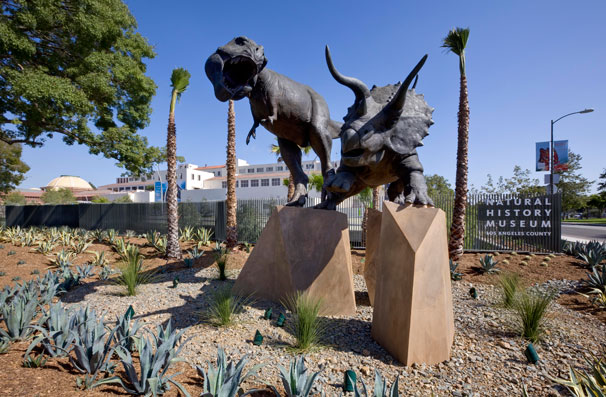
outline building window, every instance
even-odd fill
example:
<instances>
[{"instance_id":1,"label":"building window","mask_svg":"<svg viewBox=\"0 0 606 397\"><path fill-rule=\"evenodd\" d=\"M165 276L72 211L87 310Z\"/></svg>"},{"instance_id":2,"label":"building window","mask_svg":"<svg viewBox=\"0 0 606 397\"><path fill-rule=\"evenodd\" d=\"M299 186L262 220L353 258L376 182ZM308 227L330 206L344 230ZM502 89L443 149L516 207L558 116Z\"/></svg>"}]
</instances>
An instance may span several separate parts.
<instances>
[{"instance_id":1,"label":"building window","mask_svg":"<svg viewBox=\"0 0 606 397\"><path fill-rule=\"evenodd\" d=\"M277 166L276 169L278 171L283 171L284 167L283 169L283 166Z\"/></svg>"},{"instance_id":2,"label":"building window","mask_svg":"<svg viewBox=\"0 0 606 397\"><path fill-rule=\"evenodd\" d=\"M138 189L140 190L144 190L144 186L139 186Z\"/></svg>"},{"instance_id":3,"label":"building window","mask_svg":"<svg viewBox=\"0 0 606 397\"><path fill-rule=\"evenodd\" d=\"M250 183L251 187L258 187L259 185L259 180L251 180Z\"/></svg>"},{"instance_id":4,"label":"building window","mask_svg":"<svg viewBox=\"0 0 606 397\"><path fill-rule=\"evenodd\" d=\"M262 168L257 168L256 171L257 173L261 173L264 172L264 168L260 167Z\"/></svg>"},{"instance_id":5,"label":"building window","mask_svg":"<svg viewBox=\"0 0 606 397\"><path fill-rule=\"evenodd\" d=\"M216 175L219 176L221 176L221 171L218 171Z\"/></svg>"},{"instance_id":6,"label":"building window","mask_svg":"<svg viewBox=\"0 0 606 397\"><path fill-rule=\"evenodd\" d=\"M280 186L280 179L278 178L272 178L272 186Z\"/></svg>"},{"instance_id":7,"label":"building window","mask_svg":"<svg viewBox=\"0 0 606 397\"><path fill-rule=\"evenodd\" d=\"M248 180L242 180L241 183L241 187L244 188L248 187Z\"/></svg>"},{"instance_id":8,"label":"building window","mask_svg":"<svg viewBox=\"0 0 606 397\"><path fill-rule=\"evenodd\" d=\"M199 174L197 177L198 181L202 180L201 179L201 177Z\"/></svg>"},{"instance_id":9,"label":"building window","mask_svg":"<svg viewBox=\"0 0 606 397\"><path fill-rule=\"evenodd\" d=\"M262 187L269 186L269 179L261 179L261 185Z\"/></svg>"},{"instance_id":10,"label":"building window","mask_svg":"<svg viewBox=\"0 0 606 397\"><path fill-rule=\"evenodd\" d=\"M183 179L182 176L182 174L179 174L179 179Z\"/></svg>"},{"instance_id":11,"label":"building window","mask_svg":"<svg viewBox=\"0 0 606 397\"><path fill-rule=\"evenodd\" d=\"M222 188L225 188L223 189L227 188L227 183L228 182L224 181L222 183Z\"/></svg>"},{"instance_id":12,"label":"building window","mask_svg":"<svg viewBox=\"0 0 606 397\"><path fill-rule=\"evenodd\" d=\"M195 180L195 177L193 173L191 176L192 181L193 180Z\"/></svg>"},{"instance_id":13,"label":"building window","mask_svg":"<svg viewBox=\"0 0 606 397\"><path fill-rule=\"evenodd\" d=\"M249 173L254 173L254 168L250 168L246 171Z\"/></svg>"},{"instance_id":14,"label":"building window","mask_svg":"<svg viewBox=\"0 0 606 397\"><path fill-rule=\"evenodd\" d=\"M239 173L246 173L246 169L244 168L240 169L239 168Z\"/></svg>"},{"instance_id":15,"label":"building window","mask_svg":"<svg viewBox=\"0 0 606 397\"><path fill-rule=\"evenodd\" d=\"M273 171L273 167L266 167L266 172L272 172Z\"/></svg>"},{"instance_id":16,"label":"building window","mask_svg":"<svg viewBox=\"0 0 606 397\"><path fill-rule=\"evenodd\" d=\"M236 181L236 188L240 187L239 186L239 181Z\"/></svg>"},{"instance_id":17,"label":"building window","mask_svg":"<svg viewBox=\"0 0 606 397\"><path fill-rule=\"evenodd\" d=\"M124 191L124 187L120 187L119 190L120 191Z\"/></svg>"},{"instance_id":18,"label":"building window","mask_svg":"<svg viewBox=\"0 0 606 397\"><path fill-rule=\"evenodd\" d=\"M311 164L306 164L306 169L314 169L314 165L313 163Z\"/></svg>"}]
</instances>

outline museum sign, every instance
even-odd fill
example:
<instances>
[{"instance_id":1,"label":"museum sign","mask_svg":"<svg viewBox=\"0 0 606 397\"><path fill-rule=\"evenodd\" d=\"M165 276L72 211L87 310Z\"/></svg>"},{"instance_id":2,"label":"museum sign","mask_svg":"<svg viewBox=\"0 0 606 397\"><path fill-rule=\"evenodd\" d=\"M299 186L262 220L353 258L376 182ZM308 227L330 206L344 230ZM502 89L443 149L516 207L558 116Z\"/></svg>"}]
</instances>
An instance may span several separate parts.
<instances>
[{"instance_id":1,"label":"museum sign","mask_svg":"<svg viewBox=\"0 0 606 397\"><path fill-rule=\"evenodd\" d=\"M554 197L548 195L544 196L523 197L515 196L486 196L478 205L478 217L481 227L488 236L498 236L549 237L558 230L559 218L559 206L554 206Z\"/></svg>"}]
</instances>

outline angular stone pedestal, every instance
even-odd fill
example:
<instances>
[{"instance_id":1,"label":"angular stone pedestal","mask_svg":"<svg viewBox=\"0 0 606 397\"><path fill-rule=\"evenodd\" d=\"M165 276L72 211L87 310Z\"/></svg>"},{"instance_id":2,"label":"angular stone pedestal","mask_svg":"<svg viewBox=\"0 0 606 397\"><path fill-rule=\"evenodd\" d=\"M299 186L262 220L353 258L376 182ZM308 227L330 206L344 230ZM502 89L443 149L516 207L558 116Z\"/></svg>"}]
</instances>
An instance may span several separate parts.
<instances>
[{"instance_id":1,"label":"angular stone pedestal","mask_svg":"<svg viewBox=\"0 0 606 397\"><path fill-rule=\"evenodd\" d=\"M367 223L365 259L364 276L371 306L374 306L374 300L376 277L376 260L379 248L381 225L382 212L368 207Z\"/></svg>"},{"instance_id":2,"label":"angular stone pedestal","mask_svg":"<svg viewBox=\"0 0 606 397\"><path fill-rule=\"evenodd\" d=\"M317 210L304 208L278 206L273 212L247 261L244 266L234 286L234 293L247 295L252 294L257 297L277 302L287 298L297 291L306 292L311 296L321 298L323 303L322 315L352 315L356 312L351 255L347 216L336 211Z\"/></svg>"},{"instance_id":3,"label":"angular stone pedestal","mask_svg":"<svg viewBox=\"0 0 606 397\"><path fill-rule=\"evenodd\" d=\"M410 206L404 207L391 202L385 202L381 222L380 245L377 261L373 319L371 332L374 339L399 361L406 365L417 363L435 364L449 359L454 336L454 324L448 258L446 223L444 211L436 208L425 208Z\"/></svg>"}]
</instances>

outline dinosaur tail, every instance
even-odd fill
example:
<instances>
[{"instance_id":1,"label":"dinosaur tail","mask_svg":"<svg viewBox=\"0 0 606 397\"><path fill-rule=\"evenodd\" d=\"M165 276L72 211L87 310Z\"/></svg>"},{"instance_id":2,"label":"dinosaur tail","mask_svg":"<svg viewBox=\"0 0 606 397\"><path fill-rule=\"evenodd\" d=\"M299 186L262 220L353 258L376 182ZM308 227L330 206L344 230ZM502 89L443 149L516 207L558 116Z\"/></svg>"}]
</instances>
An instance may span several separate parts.
<instances>
[{"instance_id":1,"label":"dinosaur tail","mask_svg":"<svg viewBox=\"0 0 606 397\"><path fill-rule=\"evenodd\" d=\"M335 139L339 137L343 123L338 122L333 120L329 120L328 127L329 130L332 138Z\"/></svg>"}]
</instances>

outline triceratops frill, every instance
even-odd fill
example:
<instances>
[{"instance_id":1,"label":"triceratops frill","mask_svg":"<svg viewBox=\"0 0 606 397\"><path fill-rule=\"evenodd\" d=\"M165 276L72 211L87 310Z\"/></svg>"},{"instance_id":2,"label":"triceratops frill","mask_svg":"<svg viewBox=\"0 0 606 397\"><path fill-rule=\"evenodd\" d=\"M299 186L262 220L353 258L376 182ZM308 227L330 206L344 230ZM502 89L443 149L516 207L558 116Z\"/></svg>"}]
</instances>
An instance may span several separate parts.
<instances>
[{"instance_id":1,"label":"triceratops frill","mask_svg":"<svg viewBox=\"0 0 606 397\"><path fill-rule=\"evenodd\" d=\"M343 200L358 193L367 186L374 187L389 183L388 196L391 201L402 204L409 203L434 205L428 195L422 167L415 149L423 145L422 141L428 134L428 129L433 123L431 118L433 110L425 101L423 96L408 88L427 58L427 54L422 58L402 84L389 85L382 87L374 87L370 91L363 82L355 78L345 76L338 72L333 64L328 47L326 47L326 60L332 76L340 83L352 89L356 98L354 104L349 108L340 132L341 144L341 164L336 173L332 173L326 178L324 187L331 195L317 207L322 208L333 209Z\"/></svg>"}]
</instances>

